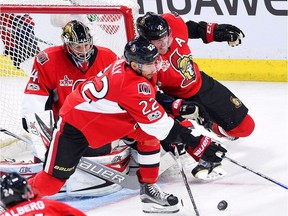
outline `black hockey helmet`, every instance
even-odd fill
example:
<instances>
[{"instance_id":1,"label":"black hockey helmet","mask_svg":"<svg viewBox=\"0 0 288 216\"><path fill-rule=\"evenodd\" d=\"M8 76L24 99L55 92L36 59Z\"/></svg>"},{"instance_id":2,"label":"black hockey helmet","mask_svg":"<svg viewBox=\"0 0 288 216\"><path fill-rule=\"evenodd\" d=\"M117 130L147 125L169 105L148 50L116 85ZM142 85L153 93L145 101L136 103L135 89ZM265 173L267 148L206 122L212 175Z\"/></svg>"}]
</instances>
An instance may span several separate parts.
<instances>
[{"instance_id":1,"label":"black hockey helmet","mask_svg":"<svg viewBox=\"0 0 288 216\"><path fill-rule=\"evenodd\" d=\"M132 61L136 62L140 64L144 64L153 62L158 58L159 54L157 48L146 38L142 36L140 36L133 39L125 45L124 56L126 60L126 61L129 65Z\"/></svg>"},{"instance_id":2,"label":"black hockey helmet","mask_svg":"<svg viewBox=\"0 0 288 216\"><path fill-rule=\"evenodd\" d=\"M152 40L157 40L169 35L169 26L166 20L159 15L156 14L152 12L147 12L144 16L137 18L136 22L137 30L139 34L145 36L147 39Z\"/></svg>"},{"instance_id":3,"label":"black hockey helmet","mask_svg":"<svg viewBox=\"0 0 288 216\"><path fill-rule=\"evenodd\" d=\"M65 25L61 36L62 40L65 45L68 52L75 58L80 61L86 61L90 58L93 51L93 39L90 33L90 31L88 27L81 22L76 20L72 20ZM89 50L85 52L80 52L76 50L74 46L82 45L86 45L89 44L90 46Z\"/></svg>"},{"instance_id":4,"label":"black hockey helmet","mask_svg":"<svg viewBox=\"0 0 288 216\"><path fill-rule=\"evenodd\" d=\"M35 196L34 195L26 179L18 174L19 173L12 172L14 173L8 173L1 176L0 193L1 197L1 201L4 205L4 206L8 208L19 203L33 198Z\"/></svg>"}]
</instances>

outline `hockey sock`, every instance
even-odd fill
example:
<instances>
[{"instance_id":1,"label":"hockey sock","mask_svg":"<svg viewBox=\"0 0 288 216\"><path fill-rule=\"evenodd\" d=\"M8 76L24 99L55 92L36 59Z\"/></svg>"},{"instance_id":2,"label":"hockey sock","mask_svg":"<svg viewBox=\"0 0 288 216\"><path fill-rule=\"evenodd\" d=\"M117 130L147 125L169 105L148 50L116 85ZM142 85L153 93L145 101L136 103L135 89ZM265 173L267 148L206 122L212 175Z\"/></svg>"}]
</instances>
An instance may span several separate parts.
<instances>
[{"instance_id":1,"label":"hockey sock","mask_svg":"<svg viewBox=\"0 0 288 216\"><path fill-rule=\"evenodd\" d=\"M66 180L56 178L48 174L42 170L35 176L32 178L28 179L28 182L32 188L33 191L36 196L36 194L39 196L50 196L55 194L59 192L63 185L65 184Z\"/></svg>"},{"instance_id":2,"label":"hockey sock","mask_svg":"<svg viewBox=\"0 0 288 216\"><path fill-rule=\"evenodd\" d=\"M155 139L151 139L153 140L148 140L140 142L137 143L138 155L139 167L139 171L138 169L137 174L140 183L148 183L153 184L157 182L158 181L158 177L160 160L160 144L159 140Z\"/></svg>"},{"instance_id":3,"label":"hockey sock","mask_svg":"<svg viewBox=\"0 0 288 216\"><path fill-rule=\"evenodd\" d=\"M253 131L255 127L255 125L254 121L250 115L248 114L247 114L240 124L236 127L229 131L224 130L223 128L218 125L219 124L213 123L213 125L212 130L221 137L246 137L250 135Z\"/></svg>"}]
</instances>

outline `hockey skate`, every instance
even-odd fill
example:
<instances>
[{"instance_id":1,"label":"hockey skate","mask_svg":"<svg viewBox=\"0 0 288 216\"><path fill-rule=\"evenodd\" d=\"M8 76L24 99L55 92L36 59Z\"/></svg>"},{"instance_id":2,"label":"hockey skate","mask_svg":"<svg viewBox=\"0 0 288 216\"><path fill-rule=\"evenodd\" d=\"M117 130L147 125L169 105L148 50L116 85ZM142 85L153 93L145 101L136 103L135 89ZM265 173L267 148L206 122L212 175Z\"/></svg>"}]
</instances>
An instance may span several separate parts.
<instances>
[{"instance_id":1,"label":"hockey skate","mask_svg":"<svg viewBox=\"0 0 288 216\"><path fill-rule=\"evenodd\" d=\"M222 165L219 161L219 163L214 163L205 161L201 159L200 159L198 163L192 171L192 174L196 179L208 181L206 180L215 180L224 177L227 173L224 169L223 171Z\"/></svg>"},{"instance_id":2,"label":"hockey skate","mask_svg":"<svg viewBox=\"0 0 288 216\"><path fill-rule=\"evenodd\" d=\"M143 183L145 184L140 184L140 197L142 204L142 208L143 212L148 213L175 213L179 211L178 202L178 198L174 195L163 192L161 190L157 184L153 184Z\"/></svg>"}]
</instances>

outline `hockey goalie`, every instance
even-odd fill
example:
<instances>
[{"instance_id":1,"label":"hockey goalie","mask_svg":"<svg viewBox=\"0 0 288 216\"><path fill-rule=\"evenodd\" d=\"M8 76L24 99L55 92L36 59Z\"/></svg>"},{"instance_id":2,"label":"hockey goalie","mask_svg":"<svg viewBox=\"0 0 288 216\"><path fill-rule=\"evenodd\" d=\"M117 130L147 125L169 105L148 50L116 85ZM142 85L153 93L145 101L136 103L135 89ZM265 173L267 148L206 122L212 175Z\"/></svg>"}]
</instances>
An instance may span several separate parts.
<instances>
[{"instance_id":1,"label":"hockey goalie","mask_svg":"<svg viewBox=\"0 0 288 216\"><path fill-rule=\"evenodd\" d=\"M23 127L29 132L32 142L32 146L34 159L34 163L17 163L9 161L1 166L2 172L19 171L20 167L23 175L34 174L41 170L46 151L49 146L52 134L53 126L59 111L67 95L73 91L79 83L103 69L117 59L116 54L107 48L99 46L93 44L93 38L90 33L90 29L83 23L77 20L71 20L63 28L61 36L63 44L43 50L36 55L29 79L25 89L22 109L23 117ZM79 196L90 195L105 195L120 190L120 186L95 177L81 171L77 170L75 174L71 177L63 189L70 195L74 194ZM122 146L118 146L117 140L114 144L110 143L99 149L93 149L88 147L84 155L91 160L108 166L118 171L125 173L129 171L130 150L126 145Z\"/></svg>"}]
</instances>

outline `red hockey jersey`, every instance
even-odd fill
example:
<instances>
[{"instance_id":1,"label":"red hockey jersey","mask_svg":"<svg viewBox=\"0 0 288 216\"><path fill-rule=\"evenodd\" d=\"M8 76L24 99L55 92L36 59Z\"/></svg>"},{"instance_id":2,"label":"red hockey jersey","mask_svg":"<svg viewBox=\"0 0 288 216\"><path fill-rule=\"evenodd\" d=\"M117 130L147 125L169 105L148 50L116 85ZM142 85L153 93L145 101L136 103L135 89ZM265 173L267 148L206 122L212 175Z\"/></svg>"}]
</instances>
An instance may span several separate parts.
<instances>
[{"instance_id":1,"label":"red hockey jersey","mask_svg":"<svg viewBox=\"0 0 288 216\"><path fill-rule=\"evenodd\" d=\"M55 115L59 114L59 110L68 94L72 92L80 82L82 82L91 76L93 76L117 59L116 54L109 49L100 46L96 46L98 51L95 61L85 73L84 73L72 63L67 54L64 45L47 48L46 50L42 51L36 56L30 78L25 89L22 110L23 115L30 113L42 112L47 109L47 104L48 100L52 100L52 108Z\"/></svg>"},{"instance_id":2,"label":"red hockey jersey","mask_svg":"<svg viewBox=\"0 0 288 216\"><path fill-rule=\"evenodd\" d=\"M34 216L39 215L52 216L85 216L85 214L79 210L68 205L62 202L61 202L54 200L42 198L36 198L34 199L29 201L25 201L18 204L10 208L4 212L0 214L0 216Z\"/></svg>"},{"instance_id":3,"label":"red hockey jersey","mask_svg":"<svg viewBox=\"0 0 288 216\"><path fill-rule=\"evenodd\" d=\"M91 77L85 82L80 84L77 89L69 95L60 111L60 117L66 122L74 126L84 134L91 147L98 147L130 134L130 137L140 141L157 138L161 140L165 139L169 133L174 123L173 119L168 116L162 106L155 100L156 92L156 74L150 81L143 77L138 75L129 67L125 63L125 59L119 59L104 71L100 73L95 77Z\"/></svg>"},{"instance_id":4,"label":"red hockey jersey","mask_svg":"<svg viewBox=\"0 0 288 216\"><path fill-rule=\"evenodd\" d=\"M174 96L178 98L188 98L196 94L199 90L201 86L202 82L200 72L197 64L193 60L192 55L190 49L188 45L188 32L187 27L184 21L180 16L176 16L170 13L161 15L168 23L173 39L173 40L168 51L165 55L161 55L162 61L162 69L158 73L159 88L165 92L166 94Z\"/></svg>"}]
</instances>

